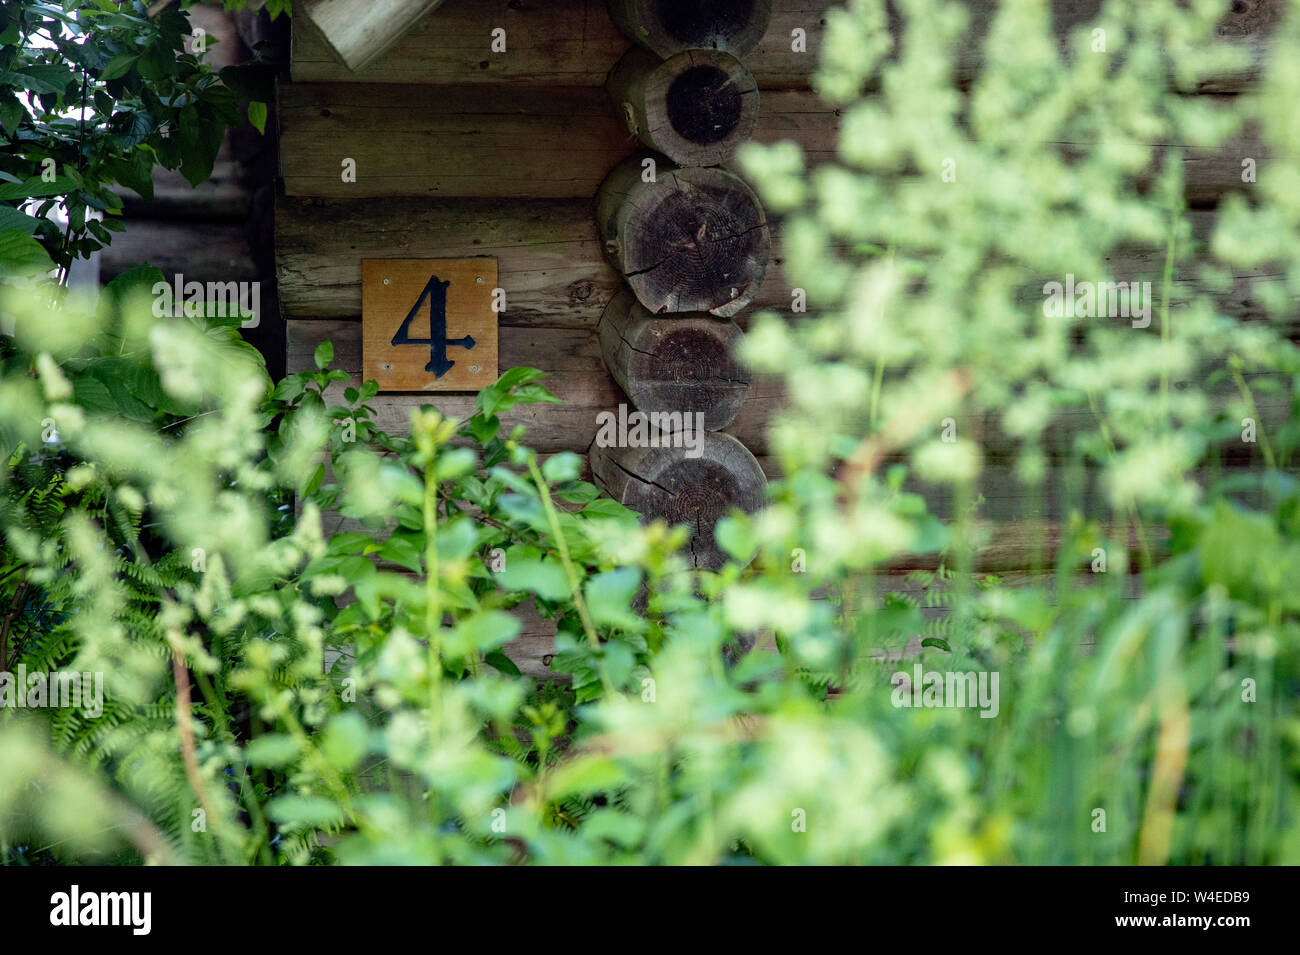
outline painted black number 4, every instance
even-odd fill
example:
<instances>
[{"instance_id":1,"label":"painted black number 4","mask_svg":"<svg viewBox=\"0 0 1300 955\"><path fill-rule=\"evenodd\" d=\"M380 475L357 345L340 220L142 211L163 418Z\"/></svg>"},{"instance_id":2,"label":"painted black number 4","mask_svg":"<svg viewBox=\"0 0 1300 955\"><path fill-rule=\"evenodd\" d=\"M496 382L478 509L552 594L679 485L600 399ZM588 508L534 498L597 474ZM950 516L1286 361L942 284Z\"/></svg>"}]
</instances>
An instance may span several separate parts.
<instances>
[{"instance_id":1,"label":"painted black number 4","mask_svg":"<svg viewBox=\"0 0 1300 955\"><path fill-rule=\"evenodd\" d=\"M430 278L417 301L410 311L392 339L392 345L427 344L430 348L430 360L425 367L426 371L434 372L436 378L440 378L454 366L455 362L447 358L447 345L472 349L476 343L470 335L457 339L448 339L446 324L446 297L450 281L442 281L435 276ZM430 337L426 339L411 338L409 332L411 324L427 300L429 304Z\"/></svg>"}]
</instances>

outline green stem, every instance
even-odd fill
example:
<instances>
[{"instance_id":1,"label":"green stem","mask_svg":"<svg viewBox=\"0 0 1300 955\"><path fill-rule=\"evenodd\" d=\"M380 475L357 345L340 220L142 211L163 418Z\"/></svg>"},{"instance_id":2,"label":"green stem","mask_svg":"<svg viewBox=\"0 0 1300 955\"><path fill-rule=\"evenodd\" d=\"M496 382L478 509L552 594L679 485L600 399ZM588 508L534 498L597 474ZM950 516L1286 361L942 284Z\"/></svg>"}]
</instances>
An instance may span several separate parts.
<instances>
[{"instance_id":1,"label":"green stem","mask_svg":"<svg viewBox=\"0 0 1300 955\"><path fill-rule=\"evenodd\" d=\"M1231 361L1230 366L1231 374L1240 394L1248 406L1251 416L1256 423L1256 429L1267 466L1271 469L1276 469L1276 463L1273 451L1264 431L1252 392L1244 378L1236 361Z\"/></svg>"},{"instance_id":2,"label":"green stem","mask_svg":"<svg viewBox=\"0 0 1300 955\"><path fill-rule=\"evenodd\" d=\"M883 352L877 356L870 400L869 417L869 429L874 432L877 424L879 405L882 388L885 362ZM892 270L894 258L894 251L892 245L887 252L887 259Z\"/></svg>"},{"instance_id":3,"label":"green stem","mask_svg":"<svg viewBox=\"0 0 1300 955\"><path fill-rule=\"evenodd\" d=\"M1143 570L1149 570L1152 565L1152 558L1143 523L1135 505L1131 503L1127 507L1139 545ZM1109 428L1099 410L1093 393L1088 391L1088 400L1090 408L1098 424L1099 431L1106 445L1108 464L1113 465L1117 452ZM1126 530L1124 545L1128 546L1128 535Z\"/></svg>"},{"instance_id":4,"label":"green stem","mask_svg":"<svg viewBox=\"0 0 1300 955\"><path fill-rule=\"evenodd\" d=\"M442 668L440 638L442 611L440 602L438 545L437 538L437 506L438 482L435 477L436 461L431 457L425 468L424 529L426 540L425 556L426 570L425 584L426 594L426 616L425 620L430 688L430 703L434 745L440 738Z\"/></svg>"},{"instance_id":5,"label":"green stem","mask_svg":"<svg viewBox=\"0 0 1300 955\"><path fill-rule=\"evenodd\" d=\"M545 480L536 462L536 454L530 454L528 460L529 473L538 489L551 531L555 541L566 576L573 594L574 603L585 633L594 655L597 668L606 695L612 697L615 692L600 655L600 642L581 591L581 581L569 553L567 542L559 523L559 517Z\"/></svg>"},{"instance_id":6,"label":"green stem","mask_svg":"<svg viewBox=\"0 0 1300 955\"><path fill-rule=\"evenodd\" d=\"M1162 282L1162 299L1160 313L1162 353L1162 365L1160 389L1162 414L1168 423L1168 400L1169 382L1168 365L1170 334L1169 312L1175 259L1178 210L1171 211L1171 217Z\"/></svg>"}]
</instances>

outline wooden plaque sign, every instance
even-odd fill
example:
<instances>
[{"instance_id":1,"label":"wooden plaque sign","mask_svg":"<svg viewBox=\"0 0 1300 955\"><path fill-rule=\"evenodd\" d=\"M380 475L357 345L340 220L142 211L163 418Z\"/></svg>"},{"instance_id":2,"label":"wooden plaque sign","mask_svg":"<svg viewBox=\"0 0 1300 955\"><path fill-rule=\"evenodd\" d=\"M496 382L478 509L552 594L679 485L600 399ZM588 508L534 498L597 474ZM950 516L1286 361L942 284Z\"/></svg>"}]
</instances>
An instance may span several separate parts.
<instances>
[{"instance_id":1,"label":"wooden plaque sign","mask_svg":"<svg viewBox=\"0 0 1300 955\"><path fill-rule=\"evenodd\" d=\"M377 380L381 391L476 391L498 380L498 315L493 306L498 282L498 262L493 258L362 260L362 325L364 378Z\"/></svg>"}]
</instances>

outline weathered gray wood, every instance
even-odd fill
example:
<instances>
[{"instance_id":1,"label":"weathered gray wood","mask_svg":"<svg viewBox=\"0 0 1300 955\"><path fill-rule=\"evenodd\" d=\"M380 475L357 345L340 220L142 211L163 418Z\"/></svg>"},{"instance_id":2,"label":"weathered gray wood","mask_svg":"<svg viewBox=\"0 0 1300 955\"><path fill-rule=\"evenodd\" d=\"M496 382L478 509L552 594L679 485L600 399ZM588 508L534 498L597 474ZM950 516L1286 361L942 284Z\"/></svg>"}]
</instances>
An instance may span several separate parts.
<instances>
[{"instance_id":1,"label":"weathered gray wood","mask_svg":"<svg viewBox=\"0 0 1300 955\"><path fill-rule=\"evenodd\" d=\"M281 306L287 318L352 318L361 312L360 265L361 258L450 257L481 253L499 259L500 281L508 295L502 325L537 325L594 328L606 306L624 286L618 274L603 260L589 201L412 200L400 203L283 198L277 203L276 248ZM1249 321L1265 317L1261 302L1269 287L1284 282L1284 277L1269 264L1233 270L1230 288L1212 294L1225 314ZM766 277L748 308L734 317L743 329L753 311L767 307L789 315L796 278L784 274L779 222L771 225L773 253ZM1152 281L1158 290L1164 263L1163 249L1119 250L1110 262L1110 275L1118 279ZM1176 309L1207 290L1199 278L1203 258L1193 256L1176 274L1171 301ZM1189 215L1195 241L1204 244L1214 228L1214 211L1194 209ZM1023 298L1027 308L1042 301L1042 283L1063 277L1044 275L1027 282ZM1287 290L1286 294L1300 314L1300 294ZM815 314L822 304L810 299L808 309ZM852 255L846 245L833 251Z\"/></svg>"},{"instance_id":2,"label":"weathered gray wood","mask_svg":"<svg viewBox=\"0 0 1300 955\"><path fill-rule=\"evenodd\" d=\"M587 200L410 200L399 203L377 203L366 200L279 199L276 211L276 254L282 309L289 318L350 318L361 314L361 259L450 258L484 254L498 259L499 281L507 294L501 325L544 325L592 328L622 281L603 259L588 196Z\"/></svg>"},{"instance_id":3,"label":"weathered gray wood","mask_svg":"<svg viewBox=\"0 0 1300 955\"><path fill-rule=\"evenodd\" d=\"M285 84L278 89L282 168L286 194L348 198L405 196L591 198L605 175L639 145L603 91L589 88L508 89L461 86L431 90L423 87L350 84ZM803 148L811 165L833 159L839 112L808 92L774 92L765 96L752 136L759 143L793 140ZM355 160L356 181L343 181L343 160Z\"/></svg>"},{"instance_id":4,"label":"weathered gray wood","mask_svg":"<svg viewBox=\"0 0 1300 955\"><path fill-rule=\"evenodd\" d=\"M693 435L699 452L680 446L638 447L591 447L589 461L594 482L612 497L639 514L645 524L660 518L672 526L687 524L692 530L688 551L694 567L717 569L727 560L713 536L716 523L735 507L751 513L764 504L766 479L760 465L742 443L726 433L706 432ZM679 433L659 439L670 444L682 437Z\"/></svg>"},{"instance_id":5,"label":"weathered gray wood","mask_svg":"<svg viewBox=\"0 0 1300 955\"><path fill-rule=\"evenodd\" d=\"M597 433L601 413L614 412L626 399L604 366L597 337L588 329L502 327L499 338L499 367L503 371L516 366L537 367L550 375L541 382L563 401L559 404L521 405L502 415L504 429L522 423L527 429L525 443L542 453L563 451L584 452ZM340 394L345 386L361 383L361 325L355 321L291 321L287 323L287 367L293 371L313 367L314 348L326 339L334 344L335 365L353 375L349 382L336 384L329 394ZM431 402L449 416L464 419L474 414L474 393L409 394L392 392L371 401L379 428L391 433L408 434L410 410ZM755 378L748 398L728 429L751 447L766 447L766 421L784 399L784 388L769 378Z\"/></svg>"},{"instance_id":6,"label":"weathered gray wood","mask_svg":"<svg viewBox=\"0 0 1300 955\"><path fill-rule=\"evenodd\" d=\"M735 354L743 334L734 322L698 314L659 319L650 313L625 289L608 306L597 328L604 364L636 409L645 412L678 412L690 415L703 414L704 427L711 431L725 428L733 421L748 395L751 377Z\"/></svg>"},{"instance_id":7,"label":"weathered gray wood","mask_svg":"<svg viewBox=\"0 0 1300 955\"><path fill-rule=\"evenodd\" d=\"M761 204L749 186L735 175L715 168L675 168L662 162L649 172L640 157L631 157L606 177L597 194L596 213L606 256L624 278L641 303L654 314L705 311L724 318L735 314L748 304L763 281L770 253L770 238Z\"/></svg>"},{"instance_id":8,"label":"weathered gray wood","mask_svg":"<svg viewBox=\"0 0 1300 955\"><path fill-rule=\"evenodd\" d=\"M460 83L519 84L561 86L601 86L610 68L630 46L614 25L602 0L447 0L435 15L418 22L393 48L366 69L354 74L341 64L315 28L302 17L293 18L292 76L295 81L436 84ZM744 58L764 88L807 88L817 60L826 9L840 0L782 0L773 11L770 27L759 46ZM507 32L507 53L492 53L490 30L499 27ZM794 52L791 35L795 28L805 30L808 52Z\"/></svg>"},{"instance_id":9,"label":"weathered gray wood","mask_svg":"<svg viewBox=\"0 0 1300 955\"><path fill-rule=\"evenodd\" d=\"M304 0L299 7L300 14L311 22L345 66L354 71L364 68L403 36L417 20L440 5L443 0Z\"/></svg>"},{"instance_id":10,"label":"weathered gray wood","mask_svg":"<svg viewBox=\"0 0 1300 955\"><path fill-rule=\"evenodd\" d=\"M686 49L703 49L722 50L742 57L754 50L768 29L773 4L772 0L632 0L608 0L609 14L614 23L627 38L662 57L667 57Z\"/></svg>"},{"instance_id":11,"label":"weathered gray wood","mask_svg":"<svg viewBox=\"0 0 1300 955\"><path fill-rule=\"evenodd\" d=\"M288 195L328 195L344 197L412 196L503 197L591 197L603 175L635 144L599 90L500 89L466 86L439 88L286 84L278 91L282 171ZM355 163L355 182L344 178L344 162Z\"/></svg>"},{"instance_id":12,"label":"weathered gray wood","mask_svg":"<svg viewBox=\"0 0 1300 955\"><path fill-rule=\"evenodd\" d=\"M503 427L527 426L526 443L541 453L585 451L599 428L598 415L615 411L624 397L604 366L597 337L585 329L506 327L500 333L500 369L523 365L538 368L551 375L542 382L562 400L562 404L522 405L503 415ZM314 348L327 339L335 345L335 366L349 372L352 377L328 390L332 400L339 400L345 386L361 384L361 327L358 321L319 321L288 321L287 338L289 370L314 369ZM727 430L759 457L769 453L768 421L789 402L785 381L769 376L754 376L748 398ZM409 432L409 411L427 403L435 403L445 414L462 419L474 414L474 394L446 393L438 395L393 393L371 401L379 428L398 435ZM1096 429L1096 418L1086 406L1059 409L1043 438L1043 451L1049 461L1070 461L1075 434ZM988 461L1006 462L1016 447L998 428L995 413L953 413L957 435L981 446ZM1289 415L1290 395L1258 393L1256 398L1263 432L1269 435ZM1215 389L1214 407L1221 407L1236 391L1228 383ZM812 418L804 426L813 431L823 425ZM938 437L943 422L935 421L932 433ZM1246 447L1234 441L1224 444L1242 450ZM993 498L1004 492L990 488Z\"/></svg>"},{"instance_id":13,"label":"weathered gray wood","mask_svg":"<svg viewBox=\"0 0 1300 955\"><path fill-rule=\"evenodd\" d=\"M127 218L156 219L185 219L191 221L226 221L243 222L248 217L253 191L239 163L229 159L219 159L210 178L195 188L178 172L156 169L153 178L154 189L152 198L144 198L129 188L120 187L113 189L123 200L124 213Z\"/></svg>"},{"instance_id":14,"label":"weathered gray wood","mask_svg":"<svg viewBox=\"0 0 1300 955\"><path fill-rule=\"evenodd\" d=\"M368 67L354 74L340 62L313 26L302 16L293 17L292 75L295 81L430 84L466 83L601 86L608 70L630 45L610 20L604 0L447 0L434 15L417 22L392 48ZM770 26L757 47L743 58L763 89L808 89L822 49L827 10L844 6L843 0L778 0L773 6ZM1217 35L1250 54L1246 69L1210 79L1199 87L1205 92L1228 93L1249 89L1257 82L1284 7L1283 0L1222 0L1225 13ZM967 0L971 28L955 54L954 75L959 83L968 83L980 69L979 47L988 29L997 0ZM1064 46L1072 31L1085 27L1100 12L1101 0L1049 0L1054 30ZM508 53L492 54L490 31L497 26L508 31ZM792 31L803 30L807 52L795 52ZM896 40L900 22L895 16L889 25Z\"/></svg>"},{"instance_id":15,"label":"weathered gray wood","mask_svg":"<svg viewBox=\"0 0 1300 955\"><path fill-rule=\"evenodd\" d=\"M687 50L664 60L642 48L633 48L619 62L611 73L607 87L630 132L644 145L663 154L680 166L718 165L729 161L738 147L752 136L759 116L759 92L753 76L736 57L716 50Z\"/></svg>"},{"instance_id":16,"label":"weathered gray wood","mask_svg":"<svg viewBox=\"0 0 1300 955\"><path fill-rule=\"evenodd\" d=\"M123 272L145 263L158 267L169 278L178 273L193 281L252 281L259 277L243 224L213 222L197 227L191 220L127 220L125 231L115 236L112 243L100 252L101 279L106 282Z\"/></svg>"},{"instance_id":17,"label":"weathered gray wood","mask_svg":"<svg viewBox=\"0 0 1300 955\"><path fill-rule=\"evenodd\" d=\"M346 84L285 84L280 89L281 162L286 194L349 198L417 196L590 199L608 172L639 146L605 93L591 88L507 88L464 86L433 89L419 86ZM1186 199L1194 206L1212 206L1227 192L1249 193L1258 186L1242 182L1242 158L1254 158L1261 182L1270 175L1269 156L1255 131L1246 129L1230 143L1211 149L1165 136L1153 151L1153 169L1167 151L1177 150L1182 160ZM840 112L809 91L766 91L751 139L764 145L787 140L799 145L810 169L837 160ZM1057 144L1066 156L1093 145L1081 139ZM942 169L937 158L934 167L910 173L939 182ZM344 181L342 163L347 158L356 162L356 181Z\"/></svg>"}]
</instances>

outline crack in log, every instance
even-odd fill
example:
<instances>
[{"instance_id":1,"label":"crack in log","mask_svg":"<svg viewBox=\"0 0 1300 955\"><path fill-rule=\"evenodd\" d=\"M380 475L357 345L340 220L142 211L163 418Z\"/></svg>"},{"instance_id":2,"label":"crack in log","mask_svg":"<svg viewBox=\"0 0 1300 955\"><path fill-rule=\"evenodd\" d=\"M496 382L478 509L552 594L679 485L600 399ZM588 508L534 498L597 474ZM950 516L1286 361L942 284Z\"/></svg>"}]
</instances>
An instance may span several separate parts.
<instances>
[{"instance_id":1,"label":"crack in log","mask_svg":"<svg viewBox=\"0 0 1300 955\"><path fill-rule=\"evenodd\" d=\"M630 477L648 485L655 487L667 494L670 499L675 499L677 495L665 487L652 480L646 478L625 467L615 458L611 455L609 459L613 464Z\"/></svg>"}]
</instances>

